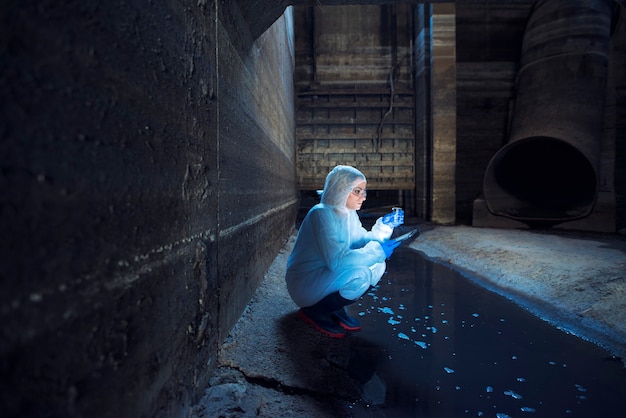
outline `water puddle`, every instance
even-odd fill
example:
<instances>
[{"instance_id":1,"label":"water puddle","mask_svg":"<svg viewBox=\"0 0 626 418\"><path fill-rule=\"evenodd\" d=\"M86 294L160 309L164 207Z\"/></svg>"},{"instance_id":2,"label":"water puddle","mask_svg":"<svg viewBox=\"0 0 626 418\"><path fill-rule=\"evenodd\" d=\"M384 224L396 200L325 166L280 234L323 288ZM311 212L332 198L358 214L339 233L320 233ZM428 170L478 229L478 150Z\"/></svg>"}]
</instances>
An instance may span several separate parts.
<instances>
[{"instance_id":1,"label":"water puddle","mask_svg":"<svg viewBox=\"0 0 626 418\"><path fill-rule=\"evenodd\" d=\"M349 371L362 384L363 400L348 406L353 417L495 417L500 418L526 416L547 417L602 417L621 416L626 410L626 369L606 351L593 344L563 332L511 302L476 285L462 275L439 264L432 263L407 248L395 252L379 285L350 307L348 312L362 320L363 330L350 336L351 358Z\"/></svg>"}]
</instances>

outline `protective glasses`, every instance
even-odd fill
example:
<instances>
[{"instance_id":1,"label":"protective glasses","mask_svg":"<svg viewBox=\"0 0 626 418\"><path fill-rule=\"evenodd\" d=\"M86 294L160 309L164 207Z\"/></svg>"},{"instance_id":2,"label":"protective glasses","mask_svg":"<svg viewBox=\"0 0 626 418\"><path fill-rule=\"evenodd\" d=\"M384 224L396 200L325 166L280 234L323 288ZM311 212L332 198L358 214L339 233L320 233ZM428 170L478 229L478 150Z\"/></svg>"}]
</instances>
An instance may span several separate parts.
<instances>
[{"instance_id":1,"label":"protective glasses","mask_svg":"<svg viewBox=\"0 0 626 418\"><path fill-rule=\"evenodd\" d=\"M367 195L367 191L359 187L355 188L354 188L351 193L360 198L365 198Z\"/></svg>"}]
</instances>

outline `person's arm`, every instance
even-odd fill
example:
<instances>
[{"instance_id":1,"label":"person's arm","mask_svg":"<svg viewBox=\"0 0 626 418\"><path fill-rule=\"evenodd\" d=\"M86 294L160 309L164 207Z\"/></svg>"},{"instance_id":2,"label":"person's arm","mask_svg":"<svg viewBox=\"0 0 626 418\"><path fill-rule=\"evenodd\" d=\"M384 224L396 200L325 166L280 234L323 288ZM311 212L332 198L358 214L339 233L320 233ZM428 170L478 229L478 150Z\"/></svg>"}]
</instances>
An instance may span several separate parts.
<instances>
[{"instance_id":1,"label":"person's arm","mask_svg":"<svg viewBox=\"0 0 626 418\"><path fill-rule=\"evenodd\" d=\"M390 238L393 232L393 229L394 228L383 222L382 216L380 219L379 217L369 233L371 239L382 242Z\"/></svg>"},{"instance_id":2,"label":"person's arm","mask_svg":"<svg viewBox=\"0 0 626 418\"><path fill-rule=\"evenodd\" d=\"M354 237L353 241L356 247L363 247L370 241L374 241L383 242L390 238L393 232L393 228L382 221L382 217L377 219L376 223L373 226L370 231L367 231L362 225L358 217L355 212L355 218L353 221L354 225L351 229L352 236Z\"/></svg>"},{"instance_id":3,"label":"person's arm","mask_svg":"<svg viewBox=\"0 0 626 418\"><path fill-rule=\"evenodd\" d=\"M350 228L356 228L348 223L347 218L343 218L329 211L323 210L318 210L312 217L311 221L315 231L316 244L327 267L331 270L335 270L359 266L371 265L385 260L385 254L379 242L369 242L360 248L350 248Z\"/></svg>"}]
</instances>

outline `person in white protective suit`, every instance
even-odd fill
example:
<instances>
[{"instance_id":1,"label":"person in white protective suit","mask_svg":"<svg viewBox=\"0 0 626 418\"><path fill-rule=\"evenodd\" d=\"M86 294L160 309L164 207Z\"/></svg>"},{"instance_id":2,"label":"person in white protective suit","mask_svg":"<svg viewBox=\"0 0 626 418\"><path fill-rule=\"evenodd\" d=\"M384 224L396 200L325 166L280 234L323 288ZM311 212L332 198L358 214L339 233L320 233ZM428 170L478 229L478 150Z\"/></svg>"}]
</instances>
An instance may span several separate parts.
<instances>
[{"instance_id":1,"label":"person in white protective suit","mask_svg":"<svg viewBox=\"0 0 626 418\"><path fill-rule=\"evenodd\" d=\"M370 287L378 283L386 269L386 261L400 243L390 239L393 229L404 222L404 213L390 213L376 220L375 225L368 232L362 225L357 213L366 198L366 178L360 171L351 166L339 165L327 175L320 203L311 208L302 223L287 263L286 282L288 291L292 299L300 308L298 312L299 317L326 335L336 338L344 337L346 330L353 331L360 329L360 322L346 313L345 307L361 297Z\"/></svg>"}]
</instances>

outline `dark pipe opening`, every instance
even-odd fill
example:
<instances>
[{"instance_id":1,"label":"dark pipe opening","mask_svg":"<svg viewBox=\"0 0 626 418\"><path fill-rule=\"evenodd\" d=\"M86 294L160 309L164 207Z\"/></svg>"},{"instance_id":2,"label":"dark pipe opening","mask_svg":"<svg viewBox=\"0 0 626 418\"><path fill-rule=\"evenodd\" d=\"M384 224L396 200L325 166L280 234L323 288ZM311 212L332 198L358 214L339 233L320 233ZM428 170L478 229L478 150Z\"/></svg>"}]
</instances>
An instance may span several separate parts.
<instances>
[{"instance_id":1,"label":"dark pipe opening","mask_svg":"<svg viewBox=\"0 0 626 418\"><path fill-rule=\"evenodd\" d=\"M488 170L485 182L485 196L491 211L495 214L526 221L531 220L556 220L563 221L582 217L588 215L592 209L597 195L597 177L594 167L585 155L575 147L564 141L547 137L533 137L510 143L495 156Z\"/></svg>"}]
</instances>

